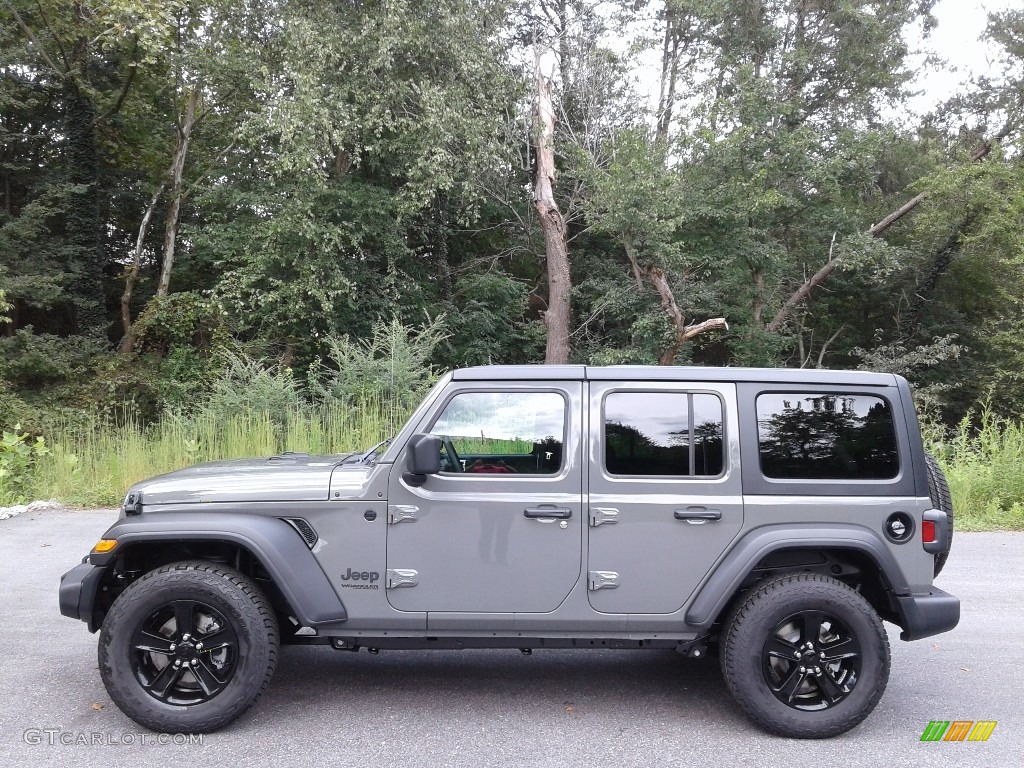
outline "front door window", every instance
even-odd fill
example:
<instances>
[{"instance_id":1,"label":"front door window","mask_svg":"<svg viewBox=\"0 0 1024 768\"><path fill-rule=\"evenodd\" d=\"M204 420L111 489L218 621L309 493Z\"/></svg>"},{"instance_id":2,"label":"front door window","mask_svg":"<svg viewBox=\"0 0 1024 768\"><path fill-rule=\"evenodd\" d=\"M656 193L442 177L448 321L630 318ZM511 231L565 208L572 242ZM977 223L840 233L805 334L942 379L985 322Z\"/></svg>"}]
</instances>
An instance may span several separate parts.
<instances>
[{"instance_id":1,"label":"front door window","mask_svg":"<svg viewBox=\"0 0 1024 768\"><path fill-rule=\"evenodd\" d=\"M564 397L556 392L462 392L451 399L430 430L441 438L444 454L442 458L442 473L549 475L558 473L562 465L566 408Z\"/></svg>"}]
</instances>

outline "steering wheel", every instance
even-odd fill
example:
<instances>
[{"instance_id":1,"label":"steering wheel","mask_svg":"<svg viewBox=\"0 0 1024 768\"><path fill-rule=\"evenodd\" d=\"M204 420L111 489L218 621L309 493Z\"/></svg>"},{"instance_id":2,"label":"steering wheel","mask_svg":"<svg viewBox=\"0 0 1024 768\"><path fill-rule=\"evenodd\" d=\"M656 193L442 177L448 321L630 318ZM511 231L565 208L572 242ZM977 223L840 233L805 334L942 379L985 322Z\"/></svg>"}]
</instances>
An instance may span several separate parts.
<instances>
[{"instance_id":1,"label":"steering wheel","mask_svg":"<svg viewBox=\"0 0 1024 768\"><path fill-rule=\"evenodd\" d=\"M455 450L454 446L450 437L446 436L442 438L442 444L447 455L450 466L449 471L457 473L465 472L464 468Z\"/></svg>"}]
</instances>

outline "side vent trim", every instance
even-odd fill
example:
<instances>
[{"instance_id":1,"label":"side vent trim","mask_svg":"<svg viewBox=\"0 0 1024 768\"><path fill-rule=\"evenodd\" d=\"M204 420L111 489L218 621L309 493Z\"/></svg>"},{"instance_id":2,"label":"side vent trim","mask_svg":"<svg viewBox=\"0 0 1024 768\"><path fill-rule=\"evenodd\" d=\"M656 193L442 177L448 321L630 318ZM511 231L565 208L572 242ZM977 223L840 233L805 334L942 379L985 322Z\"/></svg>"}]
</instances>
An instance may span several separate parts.
<instances>
[{"instance_id":1,"label":"side vent trim","mask_svg":"<svg viewBox=\"0 0 1024 768\"><path fill-rule=\"evenodd\" d=\"M310 550L318 543L318 534L306 520L302 518L281 518L286 522L293 527L302 538Z\"/></svg>"}]
</instances>

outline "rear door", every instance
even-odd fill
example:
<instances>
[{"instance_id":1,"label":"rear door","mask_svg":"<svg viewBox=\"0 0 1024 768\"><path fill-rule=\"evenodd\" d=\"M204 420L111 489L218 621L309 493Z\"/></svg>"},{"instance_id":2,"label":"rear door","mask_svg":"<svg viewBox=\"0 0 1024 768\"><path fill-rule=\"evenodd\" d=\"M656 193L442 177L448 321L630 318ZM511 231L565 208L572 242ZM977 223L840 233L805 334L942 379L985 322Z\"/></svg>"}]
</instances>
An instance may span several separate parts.
<instances>
[{"instance_id":1,"label":"rear door","mask_svg":"<svg viewBox=\"0 0 1024 768\"><path fill-rule=\"evenodd\" d=\"M737 535L744 524L734 384L705 383L592 381L590 403L591 459L589 463L588 554L589 601L599 613L666 614L681 610L707 573Z\"/></svg>"}]
</instances>

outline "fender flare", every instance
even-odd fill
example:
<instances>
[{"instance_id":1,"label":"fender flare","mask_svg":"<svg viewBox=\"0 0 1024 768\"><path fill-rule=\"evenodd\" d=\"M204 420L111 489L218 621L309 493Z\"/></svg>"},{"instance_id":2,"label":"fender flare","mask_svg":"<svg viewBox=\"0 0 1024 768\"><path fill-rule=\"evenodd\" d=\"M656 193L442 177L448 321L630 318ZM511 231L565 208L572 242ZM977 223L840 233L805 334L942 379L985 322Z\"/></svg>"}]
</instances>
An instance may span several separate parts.
<instances>
[{"instance_id":1,"label":"fender flare","mask_svg":"<svg viewBox=\"0 0 1024 768\"><path fill-rule=\"evenodd\" d=\"M848 549L867 554L878 566L895 595L910 595L910 588L895 558L881 538L866 527L851 525L807 525L803 526L781 525L770 525L753 530L738 541L719 563L712 574L700 588L684 617L688 626L706 630L711 626L747 576L761 559L773 552L786 549L807 548Z\"/></svg>"},{"instance_id":2,"label":"fender flare","mask_svg":"<svg viewBox=\"0 0 1024 768\"><path fill-rule=\"evenodd\" d=\"M109 553L90 555L90 562L97 566L107 566L130 545L167 542L200 541L226 542L237 545L249 551L270 575L301 623L310 627L347 620L347 611L317 560L298 533L287 522L271 516L241 513L159 512L142 514L120 519L108 529L102 538L118 540L118 546Z\"/></svg>"}]
</instances>

